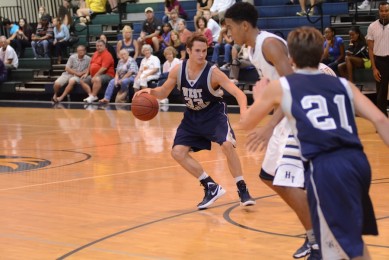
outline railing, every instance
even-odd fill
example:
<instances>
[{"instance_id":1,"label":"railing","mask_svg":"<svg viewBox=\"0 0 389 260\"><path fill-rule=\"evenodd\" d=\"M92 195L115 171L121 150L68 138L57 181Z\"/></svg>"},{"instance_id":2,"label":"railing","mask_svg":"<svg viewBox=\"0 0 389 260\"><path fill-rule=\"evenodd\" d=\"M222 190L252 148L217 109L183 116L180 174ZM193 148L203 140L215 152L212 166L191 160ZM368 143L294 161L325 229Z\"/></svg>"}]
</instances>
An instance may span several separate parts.
<instances>
[{"instance_id":1,"label":"railing","mask_svg":"<svg viewBox=\"0 0 389 260\"><path fill-rule=\"evenodd\" d=\"M314 24L320 21L321 26L320 26L322 34L324 32L324 28L323 13L323 9L322 7L323 1L317 1L314 5L310 6L307 11L307 18L310 23ZM318 17L315 19L309 15L311 10L313 9L316 8L318 12L319 17Z\"/></svg>"}]
</instances>

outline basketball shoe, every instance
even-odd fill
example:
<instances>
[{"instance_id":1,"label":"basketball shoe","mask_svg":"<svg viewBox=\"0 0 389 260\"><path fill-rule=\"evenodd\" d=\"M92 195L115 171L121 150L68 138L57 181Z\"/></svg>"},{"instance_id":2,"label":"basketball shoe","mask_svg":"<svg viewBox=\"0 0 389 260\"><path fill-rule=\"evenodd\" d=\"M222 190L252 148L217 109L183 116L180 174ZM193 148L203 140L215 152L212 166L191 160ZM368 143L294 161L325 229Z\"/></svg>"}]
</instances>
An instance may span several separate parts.
<instances>
[{"instance_id":1,"label":"basketball shoe","mask_svg":"<svg viewBox=\"0 0 389 260\"><path fill-rule=\"evenodd\" d=\"M202 202L201 202L197 205L198 209L205 209L209 207L212 204L220 197L224 195L226 191L223 188L223 187L209 180L209 177L205 179L200 181L204 188L205 195Z\"/></svg>"},{"instance_id":2,"label":"basketball shoe","mask_svg":"<svg viewBox=\"0 0 389 260\"><path fill-rule=\"evenodd\" d=\"M310 256L306 259L309 260L322 260L322 258L320 250L318 244L313 244L311 245L311 249Z\"/></svg>"},{"instance_id":3,"label":"basketball shoe","mask_svg":"<svg viewBox=\"0 0 389 260\"><path fill-rule=\"evenodd\" d=\"M248 206L256 204L255 200L251 197L244 181L245 180L239 180L241 181L237 182L238 192L238 194L240 198L240 204L244 206Z\"/></svg>"},{"instance_id":4,"label":"basketball shoe","mask_svg":"<svg viewBox=\"0 0 389 260\"><path fill-rule=\"evenodd\" d=\"M300 258L307 256L311 251L311 245L309 243L308 238L306 238L303 245L298 249L296 251L293 255L293 258L297 259Z\"/></svg>"},{"instance_id":5,"label":"basketball shoe","mask_svg":"<svg viewBox=\"0 0 389 260\"><path fill-rule=\"evenodd\" d=\"M358 6L358 9L368 9L370 6L370 2L368 0L364 0L361 5Z\"/></svg>"}]
</instances>

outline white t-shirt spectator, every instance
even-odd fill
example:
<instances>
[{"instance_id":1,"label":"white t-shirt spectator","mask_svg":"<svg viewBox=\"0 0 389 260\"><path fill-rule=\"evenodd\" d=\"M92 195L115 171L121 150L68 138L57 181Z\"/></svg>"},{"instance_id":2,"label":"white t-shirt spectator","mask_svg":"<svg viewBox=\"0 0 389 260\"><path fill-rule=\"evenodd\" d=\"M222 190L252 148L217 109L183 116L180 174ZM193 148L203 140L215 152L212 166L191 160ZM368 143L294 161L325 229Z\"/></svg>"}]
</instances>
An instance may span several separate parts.
<instances>
[{"instance_id":1,"label":"white t-shirt spectator","mask_svg":"<svg viewBox=\"0 0 389 260\"><path fill-rule=\"evenodd\" d=\"M212 5L210 9L211 12L220 12L218 13L225 11L234 4L235 4L236 1L234 0L215 0Z\"/></svg>"},{"instance_id":2,"label":"white t-shirt spectator","mask_svg":"<svg viewBox=\"0 0 389 260\"><path fill-rule=\"evenodd\" d=\"M171 72L169 71L176 66L176 65L181 63L183 61L177 58L174 58L172 62L170 63L167 59L163 65L163 73Z\"/></svg>"},{"instance_id":3,"label":"white t-shirt spectator","mask_svg":"<svg viewBox=\"0 0 389 260\"><path fill-rule=\"evenodd\" d=\"M4 62L2 63L6 64L8 60L12 60L12 62L11 63L14 68L18 68L18 58L16 53L14 49L13 49L9 44L4 52L3 48L0 48L0 59Z\"/></svg>"},{"instance_id":4,"label":"white t-shirt spectator","mask_svg":"<svg viewBox=\"0 0 389 260\"><path fill-rule=\"evenodd\" d=\"M207 23L207 28L211 30L212 34L213 42L217 42L218 40L221 29L220 25L214 20L211 18L210 18Z\"/></svg>"}]
</instances>

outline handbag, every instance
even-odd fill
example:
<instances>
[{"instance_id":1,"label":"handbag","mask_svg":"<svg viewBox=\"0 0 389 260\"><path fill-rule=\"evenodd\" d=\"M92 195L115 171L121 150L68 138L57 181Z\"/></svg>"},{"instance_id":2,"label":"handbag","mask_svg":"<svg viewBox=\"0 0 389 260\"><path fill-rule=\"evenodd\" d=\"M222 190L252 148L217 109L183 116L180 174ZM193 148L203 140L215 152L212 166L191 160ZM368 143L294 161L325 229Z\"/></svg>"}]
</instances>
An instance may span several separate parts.
<instances>
[{"instance_id":1,"label":"handbag","mask_svg":"<svg viewBox=\"0 0 389 260\"><path fill-rule=\"evenodd\" d=\"M364 63L364 68L366 69L370 69L371 67L371 60L367 58L362 58Z\"/></svg>"}]
</instances>

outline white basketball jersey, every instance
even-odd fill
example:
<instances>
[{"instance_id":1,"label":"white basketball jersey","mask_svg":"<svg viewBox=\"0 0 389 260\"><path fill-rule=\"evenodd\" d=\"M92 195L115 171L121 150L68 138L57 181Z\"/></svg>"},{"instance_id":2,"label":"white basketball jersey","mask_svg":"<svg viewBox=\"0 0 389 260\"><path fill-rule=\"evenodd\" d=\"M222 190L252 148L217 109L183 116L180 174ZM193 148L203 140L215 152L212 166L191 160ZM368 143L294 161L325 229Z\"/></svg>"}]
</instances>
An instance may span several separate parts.
<instances>
[{"instance_id":1,"label":"white basketball jersey","mask_svg":"<svg viewBox=\"0 0 389 260\"><path fill-rule=\"evenodd\" d=\"M266 31L261 31L257 36L254 51L250 45L249 48L249 58L251 62L256 68L260 77L260 78L265 77L269 78L271 80L279 79L279 75L273 65L268 63L265 58L262 51L262 46L265 39L272 37L278 39L287 46L287 44L285 40L278 36L274 34L270 33Z\"/></svg>"}]
</instances>

